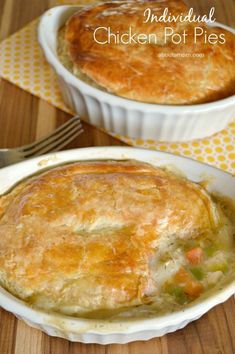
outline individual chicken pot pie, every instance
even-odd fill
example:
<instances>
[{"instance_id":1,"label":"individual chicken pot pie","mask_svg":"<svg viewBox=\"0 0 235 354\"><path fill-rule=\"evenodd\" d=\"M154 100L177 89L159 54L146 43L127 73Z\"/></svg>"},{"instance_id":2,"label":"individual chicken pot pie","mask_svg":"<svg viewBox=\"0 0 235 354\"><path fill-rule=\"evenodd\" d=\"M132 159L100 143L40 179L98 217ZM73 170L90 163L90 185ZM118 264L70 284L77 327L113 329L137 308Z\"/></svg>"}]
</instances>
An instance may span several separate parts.
<instances>
[{"instance_id":1,"label":"individual chicken pot pie","mask_svg":"<svg viewBox=\"0 0 235 354\"><path fill-rule=\"evenodd\" d=\"M232 217L226 210L223 203L214 200L200 185L193 183L166 170L136 161L86 161L57 167L23 181L6 194L0 198L0 284L17 297L38 308L79 316L92 317L148 313L174 310L187 305L233 274L234 268L234 246Z\"/></svg>"},{"instance_id":2,"label":"individual chicken pot pie","mask_svg":"<svg viewBox=\"0 0 235 354\"><path fill-rule=\"evenodd\" d=\"M58 33L58 55L60 60L74 75L92 85L119 96L133 100L149 103L183 105L205 103L225 98L235 93L235 36L230 32L221 28L211 27L201 22L160 22L148 20L146 9L159 18L167 7L170 16L187 15L189 10L182 0L127 0L101 3L82 9L69 18L64 27ZM142 43L136 43L130 39L130 30L136 42L139 34ZM119 40L124 33L125 39Z\"/></svg>"}]
</instances>

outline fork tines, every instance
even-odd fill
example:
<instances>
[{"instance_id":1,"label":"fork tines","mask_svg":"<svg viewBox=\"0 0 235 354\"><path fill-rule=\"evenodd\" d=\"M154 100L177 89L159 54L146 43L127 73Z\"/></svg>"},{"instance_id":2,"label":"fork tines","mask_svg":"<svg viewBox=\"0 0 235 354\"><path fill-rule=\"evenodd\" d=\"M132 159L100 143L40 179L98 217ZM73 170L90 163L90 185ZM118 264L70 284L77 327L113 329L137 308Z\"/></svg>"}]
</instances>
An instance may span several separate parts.
<instances>
[{"instance_id":1,"label":"fork tines","mask_svg":"<svg viewBox=\"0 0 235 354\"><path fill-rule=\"evenodd\" d=\"M79 117L77 116L69 120L64 124L59 127L51 133L41 139L17 149L24 157L24 158L28 158L34 156L39 156L49 152L57 151L61 149L67 145L83 132L82 125Z\"/></svg>"}]
</instances>

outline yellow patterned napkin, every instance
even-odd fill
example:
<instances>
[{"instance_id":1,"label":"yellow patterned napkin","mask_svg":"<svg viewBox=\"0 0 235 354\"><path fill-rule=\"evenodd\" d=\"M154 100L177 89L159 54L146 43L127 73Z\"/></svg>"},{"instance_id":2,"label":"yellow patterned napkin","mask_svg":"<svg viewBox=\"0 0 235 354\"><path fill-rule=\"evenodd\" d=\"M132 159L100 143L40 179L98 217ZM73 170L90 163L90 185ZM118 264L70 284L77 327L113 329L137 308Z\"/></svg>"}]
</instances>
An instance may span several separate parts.
<instances>
[{"instance_id":1,"label":"yellow patterned napkin","mask_svg":"<svg viewBox=\"0 0 235 354\"><path fill-rule=\"evenodd\" d=\"M23 89L49 102L55 106L63 110L73 114L69 108L65 106L60 93L57 81L57 77L44 58L37 41L37 28L38 20L35 20L20 31L3 41L0 45L0 76L19 86ZM132 139L124 136L116 136L121 140L131 145L141 147L171 152L193 158L216 166L222 169L235 173L235 122L227 126L227 129L209 138L183 143L164 143L151 140ZM79 1L60 1L59 3L77 3ZM80 0L80 3L89 3L94 1ZM56 0L53 5L59 4Z\"/></svg>"}]
</instances>

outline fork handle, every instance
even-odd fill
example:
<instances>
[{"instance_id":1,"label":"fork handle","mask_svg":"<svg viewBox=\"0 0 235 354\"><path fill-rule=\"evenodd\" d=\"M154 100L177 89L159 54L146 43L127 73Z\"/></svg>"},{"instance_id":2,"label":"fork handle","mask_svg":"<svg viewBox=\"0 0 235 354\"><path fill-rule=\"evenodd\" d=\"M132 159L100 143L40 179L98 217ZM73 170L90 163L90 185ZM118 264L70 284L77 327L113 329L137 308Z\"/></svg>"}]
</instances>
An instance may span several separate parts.
<instances>
[{"instance_id":1,"label":"fork handle","mask_svg":"<svg viewBox=\"0 0 235 354\"><path fill-rule=\"evenodd\" d=\"M19 156L15 153L13 149L0 149L0 168L2 168L18 162L20 161Z\"/></svg>"}]
</instances>

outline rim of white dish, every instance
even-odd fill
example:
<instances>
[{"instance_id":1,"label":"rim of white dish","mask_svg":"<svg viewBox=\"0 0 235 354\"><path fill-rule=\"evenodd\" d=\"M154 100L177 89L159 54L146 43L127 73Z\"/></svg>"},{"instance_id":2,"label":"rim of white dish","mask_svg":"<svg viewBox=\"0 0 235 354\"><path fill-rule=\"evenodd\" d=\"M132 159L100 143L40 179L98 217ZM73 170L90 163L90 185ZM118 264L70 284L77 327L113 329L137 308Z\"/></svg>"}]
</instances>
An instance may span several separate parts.
<instances>
[{"instance_id":1,"label":"rim of white dish","mask_svg":"<svg viewBox=\"0 0 235 354\"><path fill-rule=\"evenodd\" d=\"M208 311L215 306L225 301L235 293L235 280L232 279L221 288L217 290L204 299L179 311L149 318L144 317L140 318L131 318L115 320L105 319L89 319L64 315L60 313L48 312L32 307L25 302L17 298L7 291L2 287L0 287L0 305L4 308L32 322L39 324L47 324L59 329L83 333L108 334L122 333L129 334L143 331L166 328L175 324L183 323L183 321L196 319ZM211 166L188 158L164 152L128 147L93 147L89 148L76 149L53 153L27 160L0 170L0 179L10 175L12 170L16 170L18 175L16 179L19 181L26 177L49 168L53 168L61 164L85 160L107 159L135 159L145 161L151 163L150 160L156 165L162 165L161 159L172 156L175 161L175 165L181 161L189 164L189 168L193 165L201 166L203 174L206 171L213 175L226 176L226 178L235 178L233 175ZM5 192L13 185L9 181L9 185ZM164 161L163 165L167 165ZM27 171L31 172L28 175ZM42 161L47 163L41 163Z\"/></svg>"},{"instance_id":2,"label":"rim of white dish","mask_svg":"<svg viewBox=\"0 0 235 354\"><path fill-rule=\"evenodd\" d=\"M41 17L38 28L38 39L48 61L54 68L58 74L62 76L66 82L76 87L79 86L85 91L91 95L91 96L99 98L101 101L106 100L118 106L122 106L124 105L130 109L142 109L146 111L156 111L156 109L178 112L208 111L222 107L228 106L235 103L235 95L230 96L213 102L190 105L172 105L154 104L141 102L124 98L94 87L81 80L74 75L67 69L64 66L53 52L48 43L48 37L44 34L48 33L46 30L48 22L54 20L54 16L60 16L67 10L72 8L77 9L81 9L82 6L74 5L60 5L52 8L46 11ZM220 27L231 32L235 35L235 29L215 21L214 23L207 22L208 25L212 27ZM53 34L57 37L57 32ZM175 117L171 116L173 120Z\"/></svg>"}]
</instances>

